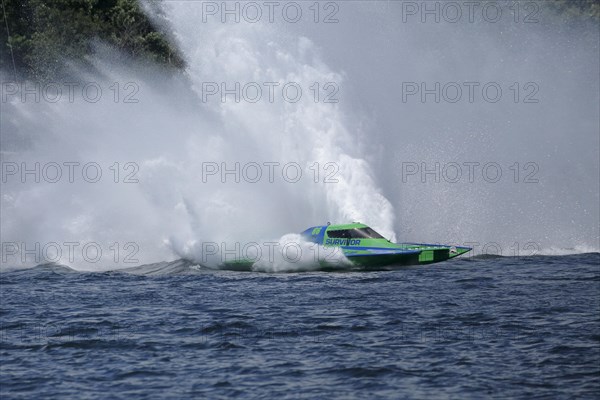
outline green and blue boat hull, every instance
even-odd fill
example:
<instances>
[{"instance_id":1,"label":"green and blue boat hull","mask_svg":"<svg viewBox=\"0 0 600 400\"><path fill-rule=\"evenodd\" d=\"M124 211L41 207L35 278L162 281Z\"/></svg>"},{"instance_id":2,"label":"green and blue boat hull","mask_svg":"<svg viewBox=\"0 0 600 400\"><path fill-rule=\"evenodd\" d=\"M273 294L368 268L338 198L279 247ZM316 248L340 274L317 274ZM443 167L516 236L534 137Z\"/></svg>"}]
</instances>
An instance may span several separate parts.
<instances>
[{"instance_id":1,"label":"green and blue boat hull","mask_svg":"<svg viewBox=\"0 0 600 400\"><path fill-rule=\"evenodd\" d=\"M410 265L429 264L448 260L469 252L472 248L457 246L414 243L394 243L386 239L365 224L357 223L353 224L314 226L302 232L302 236L307 240L321 245L325 247L339 247L348 260L354 264L365 267L383 267L395 265L401 266Z\"/></svg>"},{"instance_id":2,"label":"green and blue boat hull","mask_svg":"<svg viewBox=\"0 0 600 400\"><path fill-rule=\"evenodd\" d=\"M441 262L457 257L468 252L473 249L466 247L417 243L394 243L385 238L366 225L358 223L351 224L314 226L301 233L302 239L333 250L339 249L345 257L349 261L355 266L366 269L384 269L412 265L422 265ZM222 267L226 269L242 271L252 270L255 260L238 259L225 262ZM334 257L320 261L322 269L339 267L339 257Z\"/></svg>"}]
</instances>

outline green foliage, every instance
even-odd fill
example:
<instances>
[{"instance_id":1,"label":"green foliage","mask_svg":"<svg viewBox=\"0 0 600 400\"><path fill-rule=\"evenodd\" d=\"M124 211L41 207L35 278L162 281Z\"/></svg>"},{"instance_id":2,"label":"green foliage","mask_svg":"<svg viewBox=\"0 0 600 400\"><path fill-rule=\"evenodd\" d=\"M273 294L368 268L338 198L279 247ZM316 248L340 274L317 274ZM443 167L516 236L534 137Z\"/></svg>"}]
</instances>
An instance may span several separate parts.
<instances>
[{"instance_id":1,"label":"green foliage","mask_svg":"<svg viewBox=\"0 0 600 400\"><path fill-rule=\"evenodd\" d=\"M597 22L600 21L600 0L551 0L546 3L550 8L554 10L560 15L570 20L575 19L590 19Z\"/></svg>"},{"instance_id":2,"label":"green foliage","mask_svg":"<svg viewBox=\"0 0 600 400\"><path fill-rule=\"evenodd\" d=\"M148 60L167 66L178 68L184 67L184 63L177 50L142 11L137 0L0 0L2 3L3 25L0 29L0 68L5 71L13 71L13 66L25 77L39 79L50 79L55 78L66 72L67 61L85 62L87 56L94 52L93 42L98 39L113 46L134 59ZM587 19L600 22L600 0L550 0L543 3L561 16L570 21Z\"/></svg>"},{"instance_id":3,"label":"green foliage","mask_svg":"<svg viewBox=\"0 0 600 400\"><path fill-rule=\"evenodd\" d=\"M60 76L66 72L66 63L72 61L85 63L86 57L94 52L93 42L98 39L113 46L133 59L148 60L167 66L179 68L184 67L184 62L174 47L143 12L136 0L2 0L5 20L1 30L0 67L6 71L12 71L14 65L21 75L39 80L52 79ZM6 33L7 24L10 35Z\"/></svg>"}]
</instances>

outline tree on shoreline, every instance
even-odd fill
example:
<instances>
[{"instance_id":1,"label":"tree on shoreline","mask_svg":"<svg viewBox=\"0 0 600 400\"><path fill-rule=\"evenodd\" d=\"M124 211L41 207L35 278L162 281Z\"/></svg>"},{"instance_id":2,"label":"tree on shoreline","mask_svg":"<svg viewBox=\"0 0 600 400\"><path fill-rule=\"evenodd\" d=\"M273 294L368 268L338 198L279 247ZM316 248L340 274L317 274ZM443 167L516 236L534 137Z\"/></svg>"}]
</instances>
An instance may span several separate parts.
<instances>
[{"instance_id":1,"label":"tree on shoreline","mask_svg":"<svg viewBox=\"0 0 600 400\"><path fill-rule=\"evenodd\" d=\"M2 0L4 22L2 27L0 52L1 57L0 68L6 71L16 69L18 74L25 78L40 80L54 79L68 73L67 61L86 63L86 57L94 53L94 42L106 43L132 59L149 61L170 67L179 68L184 67L184 62L175 46L168 40L167 36L142 10L137 0L28 0L12 1Z\"/></svg>"},{"instance_id":2,"label":"tree on shoreline","mask_svg":"<svg viewBox=\"0 0 600 400\"><path fill-rule=\"evenodd\" d=\"M13 71L21 78L40 80L58 79L69 74L68 63L73 62L84 64L95 51L95 42L107 44L133 60L150 62L167 67L178 69L185 67L185 63L179 51L169 38L168 34L160 29L164 25L152 20L144 13L138 0L0 0L2 5L1 13L3 21L0 31L0 69L6 72ZM573 20L585 20L600 21L600 0L549 0L543 2L544 6L566 21ZM153 8L154 14L161 18L160 4L146 1L145 5Z\"/></svg>"}]
</instances>

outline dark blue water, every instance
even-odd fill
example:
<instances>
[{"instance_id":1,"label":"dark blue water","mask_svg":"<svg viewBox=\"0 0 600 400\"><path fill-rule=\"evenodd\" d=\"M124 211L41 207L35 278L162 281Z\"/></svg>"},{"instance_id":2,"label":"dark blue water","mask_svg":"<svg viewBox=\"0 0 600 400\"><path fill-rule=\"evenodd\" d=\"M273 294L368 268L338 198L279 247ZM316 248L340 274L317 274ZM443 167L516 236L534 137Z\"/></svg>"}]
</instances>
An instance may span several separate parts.
<instances>
[{"instance_id":1,"label":"dark blue water","mask_svg":"<svg viewBox=\"0 0 600 400\"><path fill-rule=\"evenodd\" d=\"M369 272L322 272L279 274L196 270L184 262L141 267L129 273L79 273L49 266L1 273L0 394L2 398L277 398L524 398L591 399L600 397L600 253L579 255L466 259L393 271Z\"/></svg>"}]
</instances>

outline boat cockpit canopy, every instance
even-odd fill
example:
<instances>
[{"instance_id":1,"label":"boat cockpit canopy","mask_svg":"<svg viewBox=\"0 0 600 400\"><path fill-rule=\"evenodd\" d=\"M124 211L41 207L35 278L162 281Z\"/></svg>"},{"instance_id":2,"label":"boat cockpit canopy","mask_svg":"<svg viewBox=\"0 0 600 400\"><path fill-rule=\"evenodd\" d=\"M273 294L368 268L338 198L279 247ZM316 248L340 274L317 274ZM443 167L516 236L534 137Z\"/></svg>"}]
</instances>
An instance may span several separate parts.
<instances>
[{"instance_id":1,"label":"boat cockpit canopy","mask_svg":"<svg viewBox=\"0 0 600 400\"><path fill-rule=\"evenodd\" d=\"M364 227L362 228L345 229L337 230L328 230L327 234L329 238L357 239L363 239L367 238L376 239L384 239L384 237L369 227Z\"/></svg>"}]
</instances>

